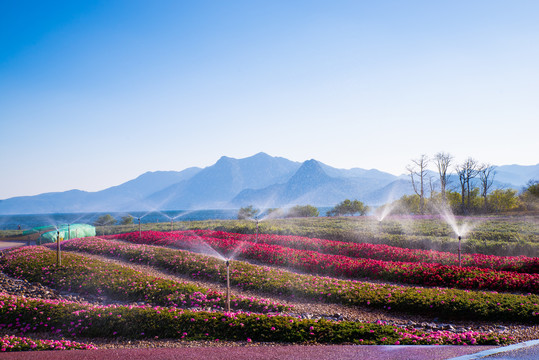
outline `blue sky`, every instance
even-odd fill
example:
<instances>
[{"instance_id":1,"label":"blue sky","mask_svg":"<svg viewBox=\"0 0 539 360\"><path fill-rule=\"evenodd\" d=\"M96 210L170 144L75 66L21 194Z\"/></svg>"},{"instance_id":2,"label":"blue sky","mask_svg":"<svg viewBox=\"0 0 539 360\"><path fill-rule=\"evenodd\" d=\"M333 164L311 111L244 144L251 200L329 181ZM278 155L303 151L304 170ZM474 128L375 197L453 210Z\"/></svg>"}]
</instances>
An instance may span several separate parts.
<instances>
[{"instance_id":1,"label":"blue sky","mask_svg":"<svg viewBox=\"0 0 539 360\"><path fill-rule=\"evenodd\" d=\"M457 163L470 156L480 161L497 165L512 164L530 165L539 163L539 39L539 1L453 1L255 1L40 1L2 0L0 8L0 198L74 189L95 191L125 182L147 171L172 170L213 165L221 155L243 158L261 151L296 161L315 159L337 168L375 168L395 174L403 174L411 159L444 151L453 154Z\"/></svg>"}]
</instances>

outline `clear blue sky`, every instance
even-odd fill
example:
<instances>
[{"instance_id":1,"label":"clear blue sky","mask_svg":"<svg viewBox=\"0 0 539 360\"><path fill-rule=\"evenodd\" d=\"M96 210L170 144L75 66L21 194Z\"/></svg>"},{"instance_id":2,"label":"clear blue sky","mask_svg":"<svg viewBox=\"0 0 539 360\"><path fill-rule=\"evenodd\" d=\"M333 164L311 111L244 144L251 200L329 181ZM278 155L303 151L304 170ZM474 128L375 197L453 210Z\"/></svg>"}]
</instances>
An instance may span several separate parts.
<instances>
[{"instance_id":1,"label":"clear blue sky","mask_svg":"<svg viewBox=\"0 0 539 360\"><path fill-rule=\"evenodd\" d=\"M149 170L180 170L192 166L207 167L224 155L241 159L261 151L298 161L314 158L337 168L373 168L399 175L418 155L444 151L453 154L457 162L471 156L483 163L529 165L539 163L539 0L359 1L272 0L158 1L44 1L2 0L0 4L0 198L72 189L95 191L125 182Z\"/></svg>"}]
</instances>

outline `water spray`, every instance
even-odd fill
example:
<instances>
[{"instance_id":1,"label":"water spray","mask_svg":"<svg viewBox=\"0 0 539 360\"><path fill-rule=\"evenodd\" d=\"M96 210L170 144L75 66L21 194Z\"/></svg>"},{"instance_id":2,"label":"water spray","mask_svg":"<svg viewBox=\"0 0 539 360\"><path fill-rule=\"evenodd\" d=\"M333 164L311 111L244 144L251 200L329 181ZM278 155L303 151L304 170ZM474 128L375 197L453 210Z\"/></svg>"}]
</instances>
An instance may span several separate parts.
<instances>
[{"instance_id":1,"label":"water spray","mask_svg":"<svg viewBox=\"0 0 539 360\"><path fill-rule=\"evenodd\" d=\"M57 230L57 265L58 267L61 266L61 262L60 245L60 232L61 231Z\"/></svg>"},{"instance_id":2,"label":"water spray","mask_svg":"<svg viewBox=\"0 0 539 360\"><path fill-rule=\"evenodd\" d=\"M458 239L459 240L458 247L458 255L459 267L461 267L461 237L459 234Z\"/></svg>"},{"instance_id":3,"label":"water spray","mask_svg":"<svg viewBox=\"0 0 539 360\"><path fill-rule=\"evenodd\" d=\"M226 267L227 275L226 280L227 278L226 297L226 312L230 312L230 286L229 273L229 269L230 261L228 260L226 260Z\"/></svg>"}]
</instances>

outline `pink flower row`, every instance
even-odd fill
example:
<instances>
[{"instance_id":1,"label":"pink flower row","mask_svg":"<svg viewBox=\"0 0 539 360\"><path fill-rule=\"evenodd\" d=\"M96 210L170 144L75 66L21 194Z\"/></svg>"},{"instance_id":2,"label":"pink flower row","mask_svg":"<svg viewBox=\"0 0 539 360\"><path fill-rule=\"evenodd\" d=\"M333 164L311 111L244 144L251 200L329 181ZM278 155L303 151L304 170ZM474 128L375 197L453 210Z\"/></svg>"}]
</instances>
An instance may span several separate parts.
<instances>
[{"instance_id":1,"label":"pink flower row","mask_svg":"<svg viewBox=\"0 0 539 360\"><path fill-rule=\"evenodd\" d=\"M68 340L51 340L47 339L41 340L34 340L29 338L12 335L5 335L0 338L0 352L23 351L57 350L86 349L97 349L97 347L91 344L87 344Z\"/></svg>"}]
</instances>

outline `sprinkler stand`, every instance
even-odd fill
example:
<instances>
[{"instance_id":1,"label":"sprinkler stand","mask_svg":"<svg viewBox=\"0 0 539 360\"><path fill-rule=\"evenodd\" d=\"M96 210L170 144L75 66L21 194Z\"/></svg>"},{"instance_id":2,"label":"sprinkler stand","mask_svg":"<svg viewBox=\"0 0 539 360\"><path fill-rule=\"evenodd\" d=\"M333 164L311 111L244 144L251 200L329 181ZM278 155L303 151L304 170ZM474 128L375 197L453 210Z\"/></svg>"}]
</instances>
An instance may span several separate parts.
<instances>
[{"instance_id":1,"label":"sprinkler stand","mask_svg":"<svg viewBox=\"0 0 539 360\"><path fill-rule=\"evenodd\" d=\"M227 278L226 297L226 312L230 312L230 290L229 271L229 267L230 263L229 260L226 260L226 265L227 275L226 280Z\"/></svg>"},{"instance_id":2,"label":"sprinkler stand","mask_svg":"<svg viewBox=\"0 0 539 360\"><path fill-rule=\"evenodd\" d=\"M141 238L141 219L139 216L138 220L139 226L139 238Z\"/></svg>"},{"instance_id":3,"label":"sprinkler stand","mask_svg":"<svg viewBox=\"0 0 539 360\"><path fill-rule=\"evenodd\" d=\"M58 267L61 266L61 261L60 244L60 233L58 229L57 231L57 265Z\"/></svg>"},{"instance_id":4,"label":"sprinkler stand","mask_svg":"<svg viewBox=\"0 0 539 360\"><path fill-rule=\"evenodd\" d=\"M171 231L173 231L173 224L174 220L172 218L171 220Z\"/></svg>"},{"instance_id":5,"label":"sprinkler stand","mask_svg":"<svg viewBox=\"0 0 539 360\"><path fill-rule=\"evenodd\" d=\"M258 216L254 219L256 219L256 229L255 242L259 241L258 240L259 224Z\"/></svg>"},{"instance_id":6,"label":"sprinkler stand","mask_svg":"<svg viewBox=\"0 0 539 360\"><path fill-rule=\"evenodd\" d=\"M458 239L459 240L458 247L458 255L459 267L461 267L461 237L459 234Z\"/></svg>"}]
</instances>

